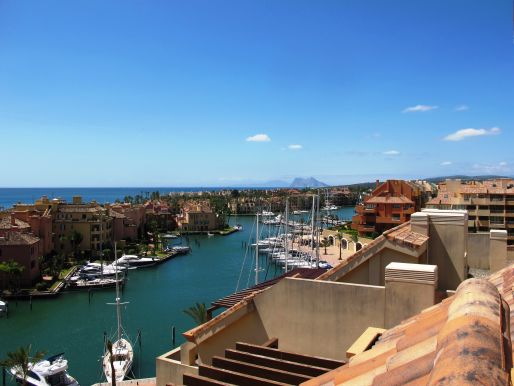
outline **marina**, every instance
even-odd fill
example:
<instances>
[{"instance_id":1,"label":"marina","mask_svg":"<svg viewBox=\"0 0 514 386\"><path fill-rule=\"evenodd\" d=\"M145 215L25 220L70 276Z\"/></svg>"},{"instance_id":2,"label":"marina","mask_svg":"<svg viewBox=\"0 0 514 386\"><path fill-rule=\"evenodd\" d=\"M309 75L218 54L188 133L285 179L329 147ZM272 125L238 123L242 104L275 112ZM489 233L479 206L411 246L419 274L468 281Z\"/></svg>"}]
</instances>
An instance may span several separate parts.
<instances>
[{"instance_id":1,"label":"marina","mask_svg":"<svg viewBox=\"0 0 514 386\"><path fill-rule=\"evenodd\" d=\"M171 241L174 246L191 246L191 254L176 256L152 267L130 270L122 294L123 299L130 299L130 306L122 306L124 330L133 338L141 331L140 338L134 346L134 361L131 376L142 378L155 376L155 357L184 342L181 333L194 326L194 322L182 311L198 302L205 302L207 306L212 302L235 292L254 285L253 255L245 256L246 246L255 242L255 216L237 216L237 222L242 225L242 230L226 236L189 235ZM88 385L104 381L102 364L104 332L108 336L115 334L116 313L114 308L105 305L113 300L114 287L89 291L64 291L57 298L9 301L9 317L0 317L0 357L22 345L32 344L33 349L51 352L65 352L70 372L80 384ZM276 265L267 265L267 256L260 256L259 281L265 281L284 272ZM335 212L340 218L351 217L354 207L346 207ZM263 234L268 234L268 229L264 226ZM172 333L174 326L176 333L174 338Z\"/></svg>"}]
</instances>

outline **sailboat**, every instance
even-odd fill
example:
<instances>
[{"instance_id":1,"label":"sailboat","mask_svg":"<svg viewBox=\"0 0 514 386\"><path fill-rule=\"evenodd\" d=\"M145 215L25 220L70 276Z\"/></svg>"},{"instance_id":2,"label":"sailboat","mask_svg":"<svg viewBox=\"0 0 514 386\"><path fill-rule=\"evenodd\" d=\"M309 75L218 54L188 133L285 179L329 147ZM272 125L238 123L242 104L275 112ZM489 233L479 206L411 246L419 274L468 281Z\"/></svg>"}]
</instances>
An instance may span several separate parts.
<instances>
[{"instance_id":1,"label":"sailboat","mask_svg":"<svg viewBox=\"0 0 514 386\"><path fill-rule=\"evenodd\" d=\"M108 303L116 306L117 316L117 340L112 344L112 348L110 351L107 346L103 359L103 369L107 382L112 382L113 370L116 382L122 382L131 369L133 360L133 349L131 343L126 339L121 323L121 305L128 304L121 302L116 270L116 296L115 303ZM116 243L115 246L115 257L117 256L116 251Z\"/></svg>"}]
</instances>

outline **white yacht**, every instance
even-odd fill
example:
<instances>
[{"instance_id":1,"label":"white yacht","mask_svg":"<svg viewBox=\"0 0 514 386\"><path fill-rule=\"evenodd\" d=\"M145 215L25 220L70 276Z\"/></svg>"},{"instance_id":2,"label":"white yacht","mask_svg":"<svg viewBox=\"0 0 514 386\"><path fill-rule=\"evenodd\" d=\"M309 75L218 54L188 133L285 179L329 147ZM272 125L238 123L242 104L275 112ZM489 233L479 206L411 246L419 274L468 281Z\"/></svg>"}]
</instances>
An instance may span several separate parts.
<instances>
[{"instance_id":1,"label":"white yacht","mask_svg":"<svg viewBox=\"0 0 514 386\"><path fill-rule=\"evenodd\" d=\"M68 363L62 353L35 363L29 363L29 367L26 379L26 384L33 386L79 386L78 382L71 376L67 373ZM23 375L19 367L14 367L9 370L19 383L23 383Z\"/></svg>"},{"instance_id":2,"label":"white yacht","mask_svg":"<svg viewBox=\"0 0 514 386\"><path fill-rule=\"evenodd\" d=\"M6 301L4 301L0 300L0 316L6 314L7 314L8 309L8 305Z\"/></svg>"},{"instance_id":3,"label":"white yacht","mask_svg":"<svg viewBox=\"0 0 514 386\"><path fill-rule=\"evenodd\" d=\"M135 255L123 255L123 256L116 260L113 264L116 266L123 266L128 267L126 266L135 267L151 266L155 264L156 264L157 261L152 257L143 257Z\"/></svg>"}]
</instances>

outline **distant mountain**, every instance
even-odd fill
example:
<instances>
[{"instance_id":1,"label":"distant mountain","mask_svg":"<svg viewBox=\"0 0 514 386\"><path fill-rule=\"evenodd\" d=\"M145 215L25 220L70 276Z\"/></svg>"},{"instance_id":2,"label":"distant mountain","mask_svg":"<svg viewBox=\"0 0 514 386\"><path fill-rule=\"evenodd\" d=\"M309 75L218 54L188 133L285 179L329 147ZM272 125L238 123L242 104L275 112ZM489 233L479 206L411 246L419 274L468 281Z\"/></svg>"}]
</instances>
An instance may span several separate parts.
<instances>
[{"instance_id":1,"label":"distant mountain","mask_svg":"<svg viewBox=\"0 0 514 386\"><path fill-rule=\"evenodd\" d=\"M328 185L312 177L308 178L302 178L296 177L290 185L291 188L311 188L326 187L330 185Z\"/></svg>"}]
</instances>

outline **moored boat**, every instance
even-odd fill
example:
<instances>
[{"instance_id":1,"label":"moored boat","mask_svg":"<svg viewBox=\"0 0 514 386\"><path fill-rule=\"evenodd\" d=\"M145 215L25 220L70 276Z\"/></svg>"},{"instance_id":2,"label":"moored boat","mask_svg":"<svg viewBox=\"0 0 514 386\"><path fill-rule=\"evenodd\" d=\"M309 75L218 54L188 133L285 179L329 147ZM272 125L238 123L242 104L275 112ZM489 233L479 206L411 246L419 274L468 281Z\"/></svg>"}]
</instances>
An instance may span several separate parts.
<instances>
[{"instance_id":1,"label":"moored boat","mask_svg":"<svg viewBox=\"0 0 514 386\"><path fill-rule=\"evenodd\" d=\"M25 381L27 385L36 386L79 386L78 382L71 376L67 373L68 361L63 357L64 353L62 353L35 363L29 363L28 370ZM11 374L15 377L18 383L23 383L23 374L21 368L15 366L10 369Z\"/></svg>"},{"instance_id":2,"label":"moored boat","mask_svg":"<svg viewBox=\"0 0 514 386\"><path fill-rule=\"evenodd\" d=\"M139 267L152 266L156 264L157 260L153 257L145 257L134 255L124 255L117 260L112 264L116 266L127 267Z\"/></svg>"}]
</instances>

